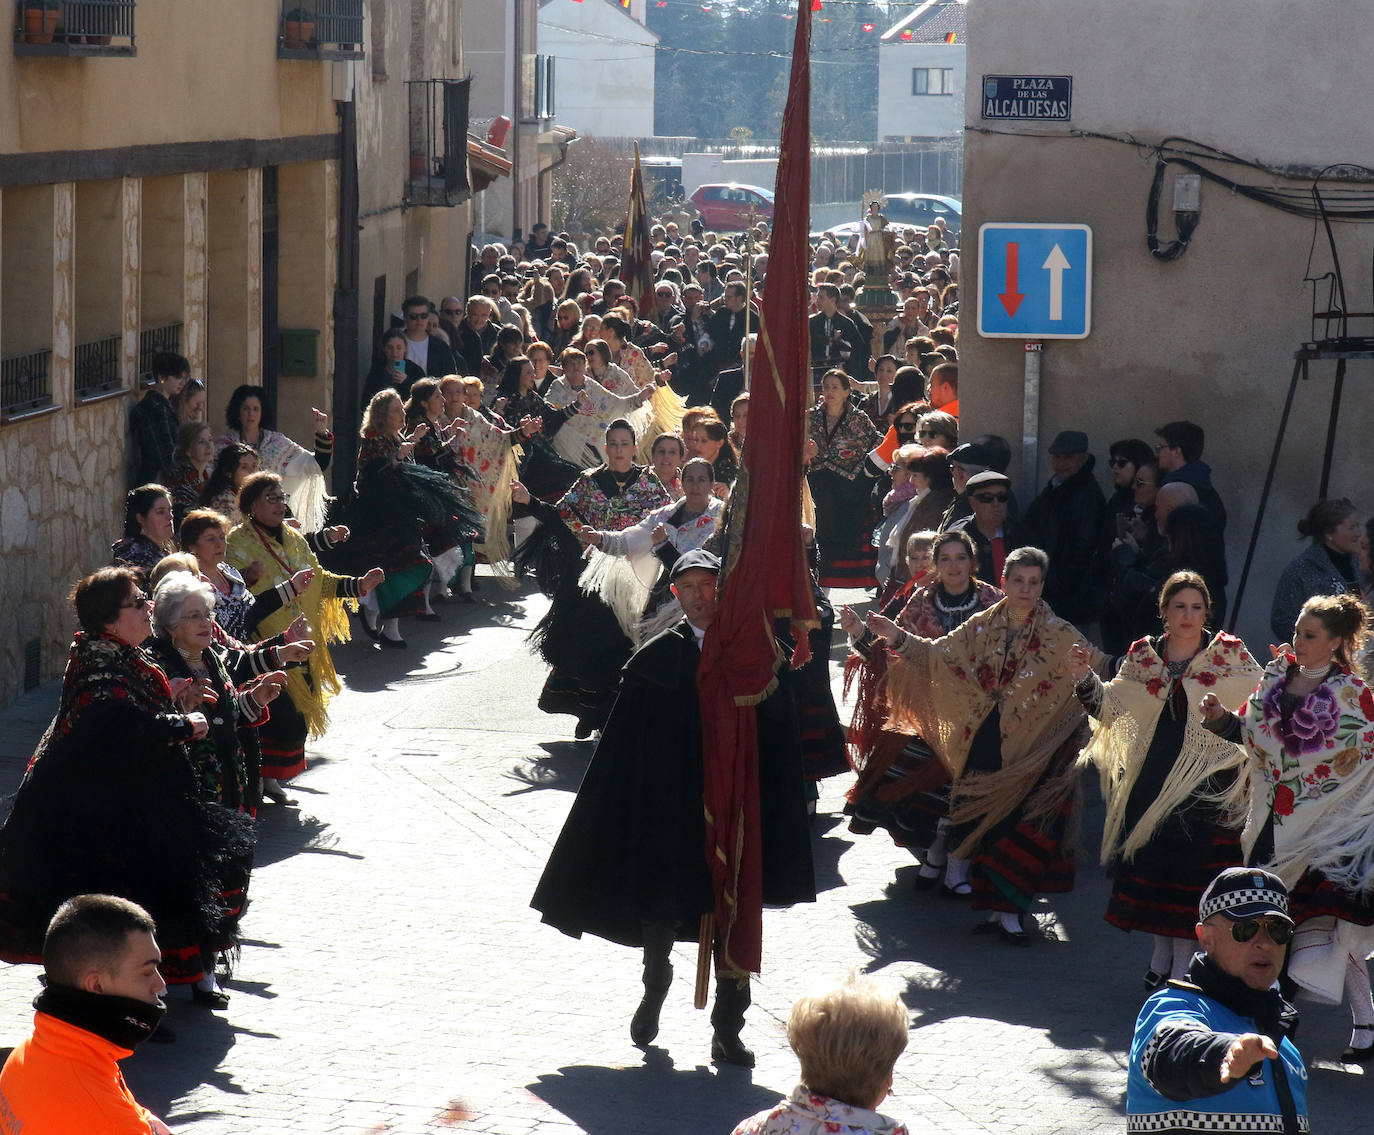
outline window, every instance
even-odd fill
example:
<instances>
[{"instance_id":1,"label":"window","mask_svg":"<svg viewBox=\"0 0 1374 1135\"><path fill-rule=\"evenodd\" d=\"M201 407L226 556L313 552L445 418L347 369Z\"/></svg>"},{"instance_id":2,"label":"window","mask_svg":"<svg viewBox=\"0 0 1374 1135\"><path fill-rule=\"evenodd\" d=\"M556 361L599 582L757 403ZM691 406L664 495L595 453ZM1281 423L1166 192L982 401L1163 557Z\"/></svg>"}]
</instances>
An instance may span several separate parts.
<instances>
[{"instance_id":1,"label":"window","mask_svg":"<svg viewBox=\"0 0 1374 1135\"><path fill-rule=\"evenodd\" d=\"M912 92L913 96L936 95L954 95L953 68L912 68Z\"/></svg>"}]
</instances>

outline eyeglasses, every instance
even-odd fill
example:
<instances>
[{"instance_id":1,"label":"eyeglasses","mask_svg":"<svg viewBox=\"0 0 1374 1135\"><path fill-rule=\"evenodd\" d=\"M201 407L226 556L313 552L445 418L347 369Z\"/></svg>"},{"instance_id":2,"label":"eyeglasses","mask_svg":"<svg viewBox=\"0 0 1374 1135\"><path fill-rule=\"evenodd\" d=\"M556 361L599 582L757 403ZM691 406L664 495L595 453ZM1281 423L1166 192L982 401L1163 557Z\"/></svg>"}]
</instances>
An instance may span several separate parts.
<instances>
[{"instance_id":1,"label":"eyeglasses","mask_svg":"<svg viewBox=\"0 0 1374 1135\"><path fill-rule=\"evenodd\" d=\"M276 504L289 504L290 498L290 494L274 493L269 493L264 495L263 499L269 503Z\"/></svg>"},{"instance_id":2,"label":"eyeglasses","mask_svg":"<svg viewBox=\"0 0 1374 1135\"><path fill-rule=\"evenodd\" d=\"M1164 448L1173 448L1169 443L1162 441L1153 445L1152 449L1155 454L1159 454Z\"/></svg>"},{"instance_id":3,"label":"eyeglasses","mask_svg":"<svg viewBox=\"0 0 1374 1135\"><path fill-rule=\"evenodd\" d=\"M1132 483L1134 487L1154 487L1154 482L1150 480L1137 477Z\"/></svg>"},{"instance_id":4,"label":"eyeglasses","mask_svg":"<svg viewBox=\"0 0 1374 1135\"><path fill-rule=\"evenodd\" d=\"M121 603L120 609L142 609L152 605L152 601L150 597L142 593L138 593L131 602Z\"/></svg>"},{"instance_id":5,"label":"eyeglasses","mask_svg":"<svg viewBox=\"0 0 1374 1135\"><path fill-rule=\"evenodd\" d=\"M917 436L920 437L932 438L934 437L943 436L940 431L927 428L925 429L917 429Z\"/></svg>"},{"instance_id":6,"label":"eyeglasses","mask_svg":"<svg viewBox=\"0 0 1374 1135\"><path fill-rule=\"evenodd\" d=\"M1113 468L1123 468L1132 463L1128 460L1120 457L1113 457L1108 460L1108 465Z\"/></svg>"},{"instance_id":7,"label":"eyeglasses","mask_svg":"<svg viewBox=\"0 0 1374 1135\"><path fill-rule=\"evenodd\" d=\"M423 321L428 319L430 313L426 312L409 312L405 313L405 319L408 321Z\"/></svg>"},{"instance_id":8,"label":"eyeglasses","mask_svg":"<svg viewBox=\"0 0 1374 1135\"><path fill-rule=\"evenodd\" d=\"M1005 492L1001 493L977 493L973 495L973 499L985 504L994 503L1006 503L1009 499L1009 494Z\"/></svg>"},{"instance_id":9,"label":"eyeglasses","mask_svg":"<svg viewBox=\"0 0 1374 1135\"><path fill-rule=\"evenodd\" d=\"M894 423L894 427L900 431L915 432L917 428L917 423L908 421L898 421Z\"/></svg>"},{"instance_id":10,"label":"eyeglasses","mask_svg":"<svg viewBox=\"0 0 1374 1135\"><path fill-rule=\"evenodd\" d=\"M1272 942L1278 946L1285 946L1293 938L1294 928L1291 923L1274 919L1251 919L1232 923L1230 928L1233 939L1239 943L1246 943L1254 939L1261 929L1265 931Z\"/></svg>"},{"instance_id":11,"label":"eyeglasses","mask_svg":"<svg viewBox=\"0 0 1374 1135\"><path fill-rule=\"evenodd\" d=\"M196 612L182 615L178 621L196 623L209 622L211 618L210 614L206 612Z\"/></svg>"}]
</instances>

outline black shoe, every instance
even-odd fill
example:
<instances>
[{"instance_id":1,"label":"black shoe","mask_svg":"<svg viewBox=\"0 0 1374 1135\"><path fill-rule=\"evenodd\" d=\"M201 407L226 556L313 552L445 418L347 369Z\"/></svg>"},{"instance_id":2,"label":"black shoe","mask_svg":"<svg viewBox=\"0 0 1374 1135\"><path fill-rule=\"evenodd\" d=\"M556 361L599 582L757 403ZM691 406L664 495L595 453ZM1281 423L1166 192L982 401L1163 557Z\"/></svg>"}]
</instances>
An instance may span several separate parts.
<instances>
[{"instance_id":1,"label":"black shoe","mask_svg":"<svg viewBox=\"0 0 1374 1135\"><path fill-rule=\"evenodd\" d=\"M404 639L393 639L379 634L376 643L384 649L402 650L406 649L408 645Z\"/></svg>"},{"instance_id":2,"label":"black shoe","mask_svg":"<svg viewBox=\"0 0 1374 1135\"><path fill-rule=\"evenodd\" d=\"M575 729L575 740L584 740L589 738L594 730L594 726L590 722L579 719Z\"/></svg>"},{"instance_id":3,"label":"black shoe","mask_svg":"<svg viewBox=\"0 0 1374 1135\"><path fill-rule=\"evenodd\" d=\"M441 616L436 612L425 612L415 615L417 621L433 623L442 622Z\"/></svg>"},{"instance_id":4,"label":"black shoe","mask_svg":"<svg viewBox=\"0 0 1374 1135\"><path fill-rule=\"evenodd\" d=\"M919 871L914 882L914 888L919 891L924 891L933 890L940 880L940 870L934 875L925 875Z\"/></svg>"},{"instance_id":5,"label":"black shoe","mask_svg":"<svg viewBox=\"0 0 1374 1135\"><path fill-rule=\"evenodd\" d=\"M651 1043L658 1034L660 1026L659 1020L661 1009L668 991L665 987L661 990L652 990L646 989L644 995L631 1020L630 1033L632 1041L636 1046L643 1047Z\"/></svg>"},{"instance_id":6,"label":"black shoe","mask_svg":"<svg viewBox=\"0 0 1374 1135\"><path fill-rule=\"evenodd\" d=\"M222 1010L227 1009L230 999L229 995L221 989L205 990L197 986L193 986L191 998L193 1004L214 1010Z\"/></svg>"},{"instance_id":7,"label":"black shoe","mask_svg":"<svg viewBox=\"0 0 1374 1135\"><path fill-rule=\"evenodd\" d=\"M1147 969L1143 977L1143 983L1144 987L1147 991L1152 992L1162 987L1168 980L1167 974L1161 974L1151 969Z\"/></svg>"},{"instance_id":8,"label":"black shoe","mask_svg":"<svg viewBox=\"0 0 1374 1135\"><path fill-rule=\"evenodd\" d=\"M1342 1052L1339 1059L1343 1063L1349 1064L1354 1063L1364 1063L1374 1057L1374 1042L1369 1045L1357 1048L1349 1046ZM1352 1026L1353 1031L1374 1030L1374 1025L1357 1025Z\"/></svg>"},{"instance_id":9,"label":"black shoe","mask_svg":"<svg viewBox=\"0 0 1374 1135\"><path fill-rule=\"evenodd\" d=\"M996 925L1000 936L1005 943L1017 947L1029 947L1031 943L1030 936L1024 929L1008 930L999 920Z\"/></svg>"},{"instance_id":10,"label":"black shoe","mask_svg":"<svg viewBox=\"0 0 1374 1135\"><path fill-rule=\"evenodd\" d=\"M972 894L972 884L965 881L954 885L942 884L940 890L942 897L959 900L965 900L970 898Z\"/></svg>"},{"instance_id":11,"label":"black shoe","mask_svg":"<svg viewBox=\"0 0 1374 1135\"><path fill-rule=\"evenodd\" d=\"M999 921L994 919L985 921L978 923L973 927L971 932L975 935L990 935L999 933L1001 929Z\"/></svg>"},{"instance_id":12,"label":"black shoe","mask_svg":"<svg viewBox=\"0 0 1374 1135\"><path fill-rule=\"evenodd\" d=\"M472 592L465 592L459 591L455 597L458 602L466 604L476 604L477 600Z\"/></svg>"},{"instance_id":13,"label":"black shoe","mask_svg":"<svg viewBox=\"0 0 1374 1135\"><path fill-rule=\"evenodd\" d=\"M371 625L366 616L360 613L360 618L365 634L374 642L380 641L381 636L381 632L379 627L375 627Z\"/></svg>"},{"instance_id":14,"label":"black shoe","mask_svg":"<svg viewBox=\"0 0 1374 1135\"><path fill-rule=\"evenodd\" d=\"M743 1044L738 1035L726 1036L714 1034L711 1046L711 1058L713 1062L753 1068L755 1064L755 1054Z\"/></svg>"}]
</instances>

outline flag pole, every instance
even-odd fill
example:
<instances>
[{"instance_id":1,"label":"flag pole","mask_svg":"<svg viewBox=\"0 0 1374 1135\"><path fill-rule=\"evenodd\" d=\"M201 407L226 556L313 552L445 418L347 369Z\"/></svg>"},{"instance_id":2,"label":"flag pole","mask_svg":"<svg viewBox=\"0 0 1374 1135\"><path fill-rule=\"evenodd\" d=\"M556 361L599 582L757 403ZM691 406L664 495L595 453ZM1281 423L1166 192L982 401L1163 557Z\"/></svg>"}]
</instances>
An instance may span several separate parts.
<instances>
[{"instance_id":1,"label":"flag pole","mask_svg":"<svg viewBox=\"0 0 1374 1135\"><path fill-rule=\"evenodd\" d=\"M749 224L746 243L746 300L744 330L744 337L742 343L742 390L746 392L750 390L751 353L748 346L748 341L750 332L753 285L752 265L753 261L755 210L751 203L748 220Z\"/></svg>"}]
</instances>

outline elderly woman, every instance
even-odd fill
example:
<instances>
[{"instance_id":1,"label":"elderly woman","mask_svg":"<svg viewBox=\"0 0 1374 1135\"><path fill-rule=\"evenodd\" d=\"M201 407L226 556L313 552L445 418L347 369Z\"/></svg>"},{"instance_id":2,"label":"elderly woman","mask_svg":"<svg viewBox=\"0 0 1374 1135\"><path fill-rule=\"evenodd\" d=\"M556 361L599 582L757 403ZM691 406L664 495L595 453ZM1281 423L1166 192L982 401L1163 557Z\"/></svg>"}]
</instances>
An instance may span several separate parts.
<instances>
[{"instance_id":1,"label":"elderly woman","mask_svg":"<svg viewBox=\"0 0 1374 1135\"><path fill-rule=\"evenodd\" d=\"M238 511L238 493L244 479L259 471L259 458L257 452L243 443L233 443L220 450L215 459L213 469L198 502L202 506L222 514L234 525L243 520Z\"/></svg>"},{"instance_id":2,"label":"elderly woman","mask_svg":"<svg viewBox=\"0 0 1374 1135\"><path fill-rule=\"evenodd\" d=\"M531 508L540 523L537 535L528 540L517 559L517 567L536 566L539 586L553 600L530 639L552 670L539 697L539 708L550 714L574 714L577 718L576 736L581 740L602 727L613 703L621 668L631 653L632 643L617 615L598 595L583 587L583 544L592 548L605 533L620 533L668 503L670 498L650 469L634 463L638 440L630 423L619 419L608 427L605 438L606 460L601 467L585 470L554 507L535 500L519 481L511 489L516 502Z\"/></svg>"},{"instance_id":3,"label":"elderly woman","mask_svg":"<svg viewBox=\"0 0 1374 1135\"><path fill-rule=\"evenodd\" d=\"M207 737L210 723L199 709L186 711L177 698L196 699L192 684L182 679L171 681L139 646L151 636L150 602L131 570L106 567L79 582L71 595L81 629L75 635L63 681L58 710L28 768L0 837L0 955L9 962L39 962L44 931L56 907L81 893L108 893L139 903L157 920L162 975L169 984L205 983L216 951L233 945L238 915L220 900L252 863L252 820L206 798L188 757L185 744Z\"/></svg>"},{"instance_id":4,"label":"elderly woman","mask_svg":"<svg viewBox=\"0 0 1374 1135\"><path fill-rule=\"evenodd\" d=\"M170 492L161 484L147 484L133 489L126 493L124 535L111 548L113 565L131 568L140 575L142 581L162 557L174 550L174 512Z\"/></svg>"},{"instance_id":5,"label":"elderly woman","mask_svg":"<svg viewBox=\"0 0 1374 1135\"><path fill-rule=\"evenodd\" d=\"M1024 546L1008 553L1003 572L1004 600L973 616L952 633L933 639L910 633L876 612L868 616L868 628L888 641L900 658L888 671L888 697L894 718L924 739L954 779L949 815L953 848L946 874L946 887L956 887L955 863L969 866L974 909L990 910L989 920L976 928L1018 946L1030 945L1023 918L1037 893L1071 891L1075 872L1069 825L1078 786L1076 758L1087 737L1086 714L1069 685L1057 679L1079 637L1074 627L1055 616L1041 598L1049 557L1039 549ZM1105 661L1094 651L1089 660L1097 668Z\"/></svg>"},{"instance_id":6,"label":"elderly woman","mask_svg":"<svg viewBox=\"0 0 1374 1135\"><path fill-rule=\"evenodd\" d=\"M801 1081L787 1098L737 1125L734 1135L906 1135L906 1126L876 1111L892 1089L896 1061L908 1043L908 1012L898 996L881 991L874 981L850 974L843 982L801 997L793 1006L787 1025L788 1040L800 1063Z\"/></svg>"},{"instance_id":7,"label":"elderly woman","mask_svg":"<svg viewBox=\"0 0 1374 1135\"><path fill-rule=\"evenodd\" d=\"M865 459L881 438L869 417L850 401L851 378L841 369L827 370L821 381L822 402L807 413L808 439L806 443L807 479L815 507L820 562L819 579L820 587L875 587L876 554L871 542L873 521L870 497L871 477Z\"/></svg>"},{"instance_id":8,"label":"elderly woman","mask_svg":"<svg viewBox=\"0 0 1374 1135\"><path fill-rule=\"evenodd\" d=\"M932 410L923 414L918 421L916 437L917 443L926 447L940 447L950 452L958 446L958 420L951 414L937 410Z\"/></svg>"},{"instance_id":9,"label":"elderly woman","mask_svg":"<svg viewBox=\"0 0 1374 1135\"><path fill-rule=\"evenodd\" d=\"M850 731L851 756L859 777L849 792L845 813L851 817L850 830L861 835L883 827L898 845L909 848L924 861L916 881L917 890L933 888L946 869L950 772L922 737L890 721L885 688L889 654L849 606L841 609L841 625L852 642L845 668L847 687L857 679L856 705ZM1003 599L1002 591L973 577L977 556L971 537L958 529L936 537L929 546L935 579L891 600L879 612L908 633L937 640ZM962 898L971 894L966 863L955 861L947 885L949 897Z\"/></svg>"},{"instance_id":10,"label":"elderly woman","mask_svg":"<svg viewBox=\"0 0 1374 1135\"><path fill-rule=\"evenodd\" d=\"M1371 613L1357 597L1344 594L1312 597L1300 608L1290 643L1283 644L1239 714L1229 712L1223 699L1209 690L1199 704L1209 728L1222 738L1243 743L1250 754L1250 779L1232 797L1239 801L1248 787L1249 819L1243 837L1247 863L1263 866L1278 874L1289 888L1290 911L1297 930L1288 976L1318 999L1338 1003L1343 990L1350 1003L1353 1034L1343 1062L1374 1060L1374 1007L1366 961L1374 947L1374 763L1374 693L1352 671L1352 663L1366 638Z\"/></svg>"},{"instance_id":11,"label":"elderly woman","mask_svg":"<svg viewBox=\"0 0 1374 1135\"><path fill-rule=\"evenodd\" d=\"M1094 721L1092 738L1079 762L1098 766L1108 810L1102 841L1102 862L1113 870L1114 879L1105 919L1125 931L1137 930L1153 936L1153 953L1144 979L1151 992L1168 980L1185 978L1196 947L1197 909L1205 888L1223 869L1241 865L1239 818L1225 815L1215 802L1233 788L1246 757L1240 746L1219 739L1204 728L1198 706L1203 693L1214 692L1229 707L1242 705L1262 673L1240 640L1223 632L1206 633L1211 597L1201 575L1183 571L1168 577L1157 599L1165 633L1133 643L1116 677L1104 685L1090 668L1087 648L1075 645L1068 653L1076 694Z\"/></svg>"},{"instance_id":12,"label":"elderly woman","mask_svg":"<svg viewBox=\"0 0 1374 1135\"><path fill-rule=\"evenodd\" d=\"M214 440L217 452L232 443L246 444L258 453L261 470L278 474L294 502L294 514L309 532L324 527L326 494L323 472L328 468L332 455L332 434L327 427L327 416L319 410L312 410L316 427L312 454L284 435L268 427L268 416L260 387L245 383L234 389L226 408L227 432Z\"/></svg>"},{"instance_id":13,"label":"elderly woman","mask_svg":"<svg viewBox=\"0 0 1374 1135\"><path fill-rule=\"evenodd\" d=\"M173 462L168 478L171 491L175 524L179 525L187 513L196 507L208 483L215 456L212 429L206 421L185 423L180 427Z\"/></svg>"},{"instance_id":14,"label":"elderly woman","mask_svg":"<svg viewBox=\"0 0 1374 1135\"><path fill-rule=\"evenodd\" d=\"M1361 517L1351 501L1343 498L1319 500L1298 524L1299 536L1311 539L1309 547L1286 566L1278 581L1271 607L1271 629L1277 642L1286 640L1304 603L1313 596L1359 593L1357 556L1364 533Z\"/></svg>"},{"instance_id":15,"label":"elderly woman","mask_svg":"<svg viewBox=\"0 0 1374 1135\"><path fill-rule=\"evenodd\" d=\"M279 782L299 774L307 767L304 748L307 735L320 737L328 725L327 708L330 698L341 689L327 645L349 639L345 599L366 598L386 577L379 566L358 577L346 577L324 571L306 539L286 522L287 498L279 475L262 471L248 478L240 491L240 508L246 519L229 533L227 562L241 572L250 563L259 562L265 570L251 589L256 596L294 580L303 569L310 569L309 583L281 609L261 621L261 638L282 632L303 614L309 626L308 638L316 644L307 667L289 672L285 697L277 699L270 720L261 727L263 794L277 803L289 802Z\"/></svg>"}]
</instances>

